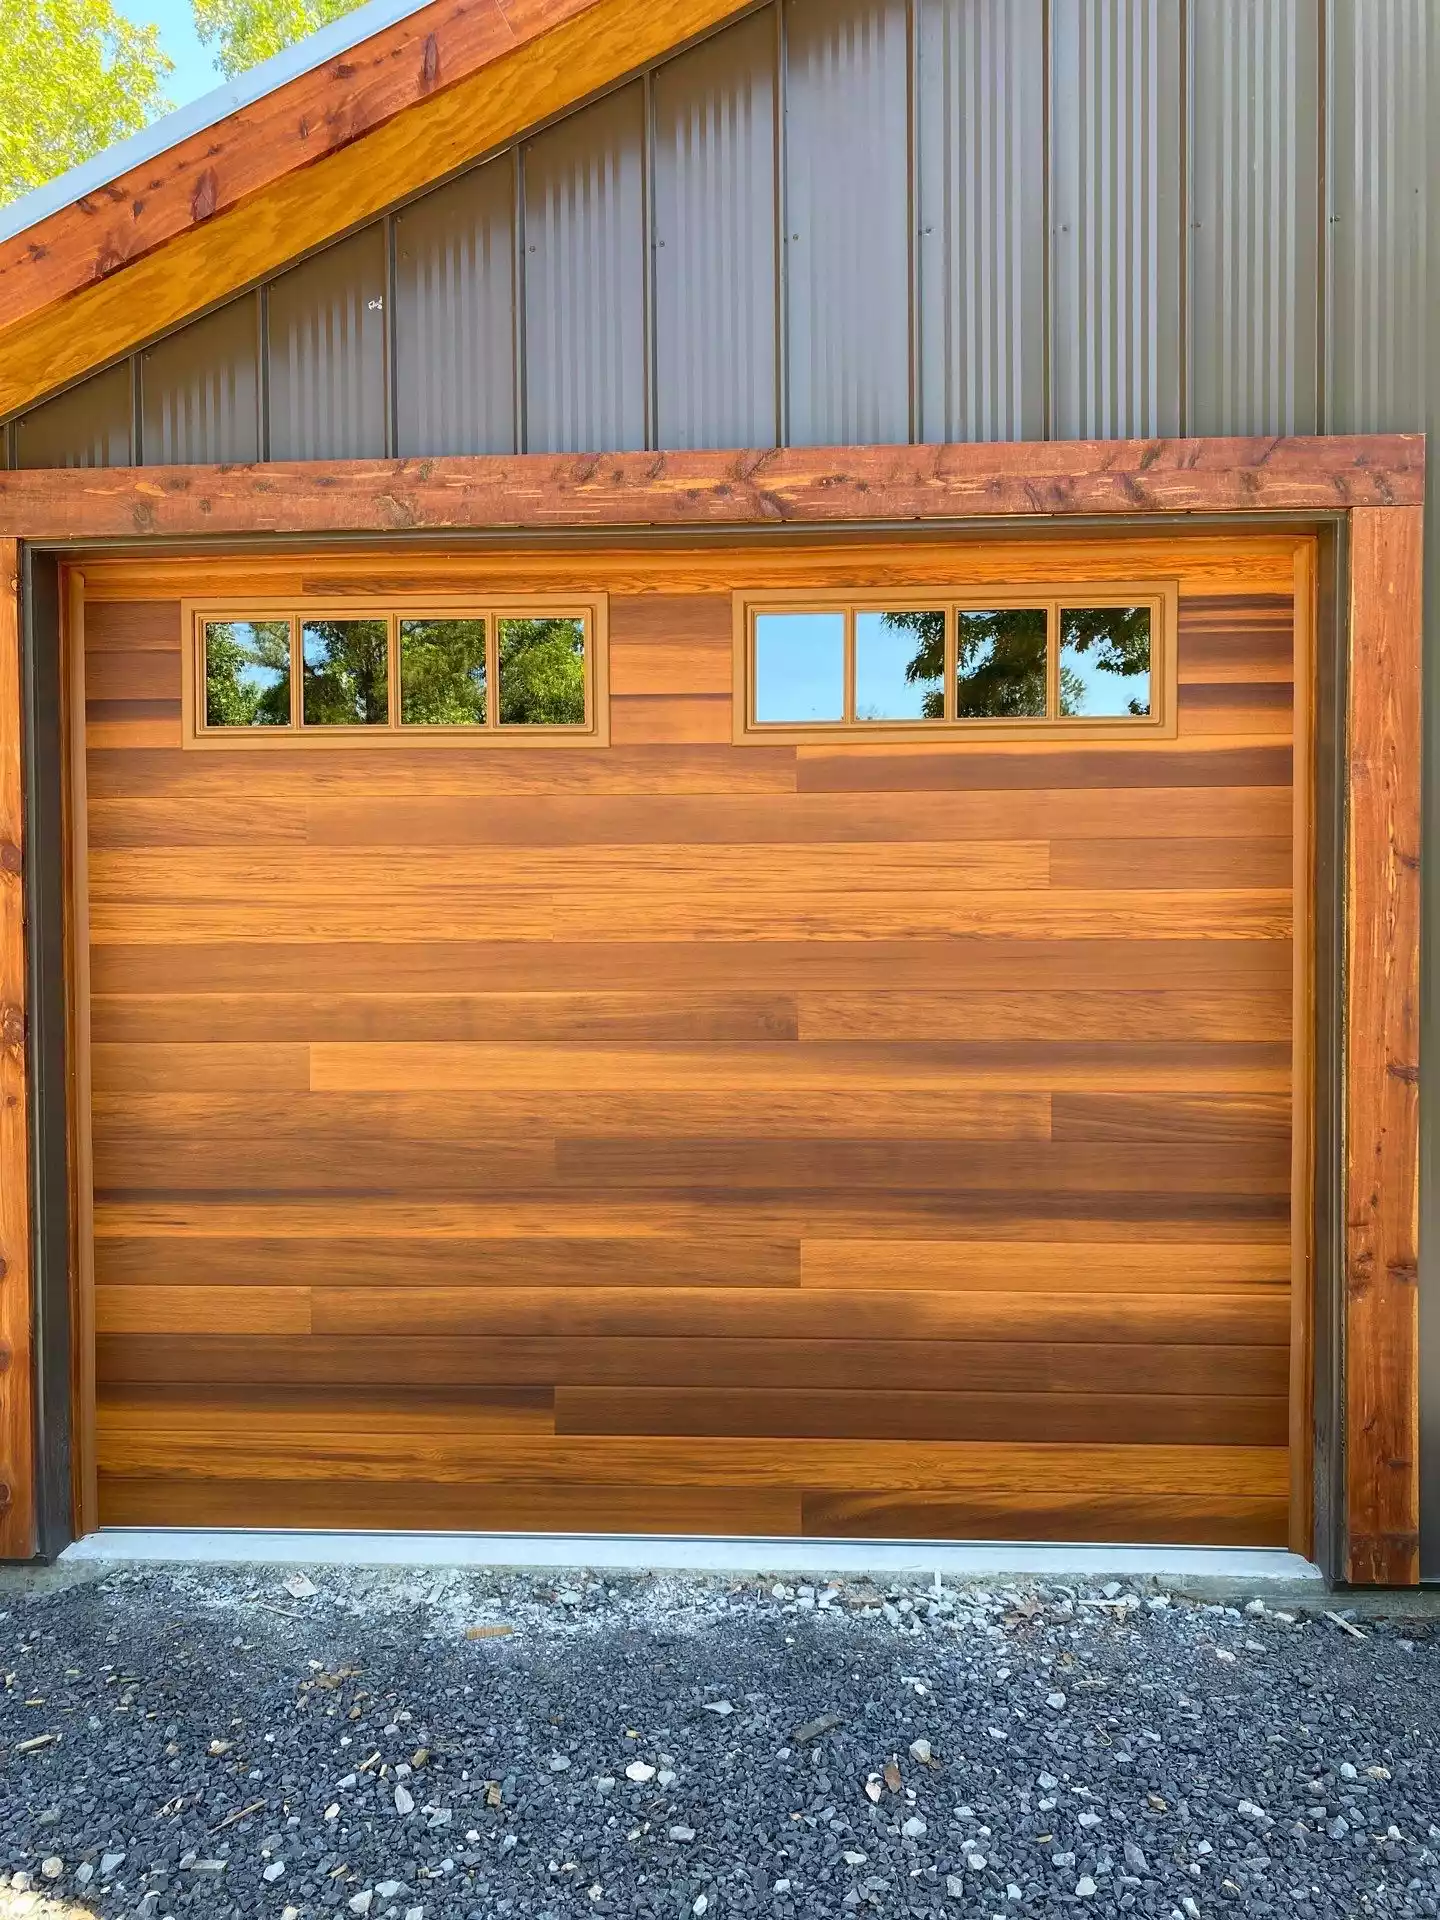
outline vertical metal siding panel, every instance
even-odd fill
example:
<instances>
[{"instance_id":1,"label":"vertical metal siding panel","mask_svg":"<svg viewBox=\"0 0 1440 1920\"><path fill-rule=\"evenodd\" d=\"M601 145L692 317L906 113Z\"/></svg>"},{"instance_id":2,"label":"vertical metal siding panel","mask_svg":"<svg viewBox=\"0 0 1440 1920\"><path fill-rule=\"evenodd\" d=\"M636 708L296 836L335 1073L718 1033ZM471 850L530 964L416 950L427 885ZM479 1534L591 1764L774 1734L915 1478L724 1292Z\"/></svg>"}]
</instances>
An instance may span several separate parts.
<instances>
[{"instance_id":1,"label":"vertical metal siding panel","mask_svg":"<svg viewBox=\"0 0 1440 1920\"><path fill-rule=\"evenodd\" d=\"M513 306L514 287L515 158L511 152L405 208L396 218L396 385L399 454L471 454L516 451Z\"/></svg>"},{"instance_id":2,"label":"vertical metal siding panel","mask_svg":"<svg viewBox=\"0 0 1440 1920\"><path fill-rule=\"evenodd\" d=\"M1039 439L1044 433L1044 271L1045 265L1044 0L918 0L918 236L921 434L927 442Z\"/></svg>"},{"instance_id":3,"label":"vertical metal siding panel","mask_svg":"<svg viewBox=\"0 0 1440 1920\"><path fill-rule=\"evenodd\" d=\"M1319 264L1320 0L1207 0L1189 9L1190 115L1187 431L1203 434L1306 433L1315 431L1318 415Z\"/></svg>"},{"instance_id":4,"label":"vertical metal siding panel","mask_svg":"<svg viewBox=\"0 0 1440 1920\"><path fill-rule=\"evenodd\" d=\"M258 294L252 294L230 303L147 349L141 356L142 450L145 465L195 464L257 461L260 456Z\"/></svg>"},{"instance_id":5,"label":"vertical metal siding panel","mask_svg":"<svg viewBox=\"0 0 1440 1920\"><path fill-rule=\"evenodd\" d=\"M555 125L524 148L525 287L524 291L527 440L531 451L618 451L644 446L646 375L644 297L643 88L636 83Z\"/></svg>"},{"instance_id":6,"label":"vertical metal siding panel","mask_svg":"<svg viewBox=\"0 0 1440 1920\"><path fill-rule=\"evenodd\" d=\"M377 457L385 453L385 339L386 257L383 225L377 223L314 256L275 281L268 290L269 456L277 461Z\"/></svg>"},{"instance_id":7,"label":"vertical metal siding panel","mask_svg":"<svg viewBox=\"0 0 1440 1920\"><path fill-rule=\"evenodd\" d=\"M15 463L18 468L97 468L129 465L133 459L131 362L125 361L89 378L24 415L15 422Z\"/></svg>"},{"instance_id":8,"label":"vertical metal siding panel","mask_svg":"<svg viewBox=\"0 0 1440 1920\"><path fill-rule=\"evenodd\" d=\"M654 236L658 445L678 448L770 445L776 434L776 356L774 70L774 16L766 9L660 68L654 79Z\"/></svg>"},{"instance_id":9,"label":"vertical metal siding panel","mask_svg":"<svg viewBox=\"0 0 1440 1920\"><path fill-rule=\"evenodd\" d=\"M903 442L910 434L909 50L904 0L786 0L786 271L790 440L796 445Z\"/></svg>"},{"instance_id":10,"label":"vertical metal siding panel","mask_svg":"<svg viewBox=\"0 0 1440 1920\"><path fill-rule=\"evenodd\" d=\"M1051 0L1051 341L1052 431L1059 438L1102 438L1175 433L1181 418L1182 133L1184 114L1180 7L1175 0Z\"/></svg>"},{"instance_id":11,"label":"vertical metal siding panel","mask_svg":"<svg viewBox=\"0 0 1440 1920\"><path fill-rule=\"evenodd\" d=\"M1332 0L1329 39L1329 104L1326 428L1333 432L1380 431L1424 427L1427 401L1427 212L1426 208L1428 27L1426 0Z\"/></svg>"}]
</instances>

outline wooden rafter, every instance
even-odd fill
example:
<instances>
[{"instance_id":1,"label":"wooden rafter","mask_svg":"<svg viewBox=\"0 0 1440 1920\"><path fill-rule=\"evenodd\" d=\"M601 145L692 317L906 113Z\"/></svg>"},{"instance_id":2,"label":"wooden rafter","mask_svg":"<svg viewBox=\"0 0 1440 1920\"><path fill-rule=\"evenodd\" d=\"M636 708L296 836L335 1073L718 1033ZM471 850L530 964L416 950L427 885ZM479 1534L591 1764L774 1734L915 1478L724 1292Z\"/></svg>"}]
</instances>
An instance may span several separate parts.
<instances>
[{"instance_id":1,"label":"wooden rafter","mask_svg":"<svg viewBox=\"0 0 1440 1920\"><path fill-rule=\"evenodd\" d=\"M0 245L0 414L12 412L240 290L740 11L739 0L438 0L346 54L185 141L150 163Z\"/></svg>"}]
</instances>

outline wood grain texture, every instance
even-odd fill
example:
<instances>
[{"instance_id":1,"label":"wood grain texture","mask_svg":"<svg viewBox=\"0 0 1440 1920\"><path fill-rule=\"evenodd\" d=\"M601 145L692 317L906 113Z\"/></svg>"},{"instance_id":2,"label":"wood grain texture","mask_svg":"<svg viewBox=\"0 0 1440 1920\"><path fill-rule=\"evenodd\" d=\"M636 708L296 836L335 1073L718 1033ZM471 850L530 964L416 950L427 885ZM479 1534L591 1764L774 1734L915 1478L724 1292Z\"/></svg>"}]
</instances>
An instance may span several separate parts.
<instances>
[{"instance_id":1,"label":"wood grain texture","mask_svg":"<svg viewBox=\"0 0 1440 1920\"><path fill-rule=\"evenodd\" d=\"M1422 513L1412 508L1390 512L1357 512L1351 517L1347 803L1347 993L1345 1055L1346 1307L1346 1573L1354 1582L1408 1586L1419 1578L1418 1200Z\"/></svg>"},{"instance_id":2,"label":"wood grain texture","mask_svg":"<svg viewBox=\"0 0 1440 1920\"><path fill-rule=\"evenodd\" d=\"M198 755L157 743L187 581L171 561L109 563L87 628L96 670L88 756L100 1498L104 1518L283 1524L361 1514L402 1524L855 1531L1283 1540L1287 1514L1292 1033L1290 683L1283 670L1296 542L1267 531L1222 551L1215 535L1020 542L1039 578L1054 579L1058 545L1080 579L1130 575L1199 580L1205 613L1181 589L1178 664L1230 727L1114 750L1064 742L778 749L729 742L729 592L752 565L788 582L834 577L835 550L714 549L594 560L612 598L615 743L605 752ZM955 571L955 551L846 544L853 579ZM406 592L407 554L330 574L327 590ZM267 584L325 577L333 555L255 562ZM965 565L984 578L1000 549L969 538ZM356 1396L386 1412L356 1425Z\"/></svg>"},{"instance_id":3,"label":"wood grain texture","mask_svg":"<svg viewBox=\"0 0 1440 1920\"><path fill-rule=\"evenodd\" d=\"M255 281L706 30L736 11L735 0L440 0L186 141L126 177L12 239L0 262L0 368L0 412L9 412Z\"/></svg>"},{"instance_id":4,"label":"wood grain texture","mask_svg":"<svg viewBox=\"0 0 1440 1920\"><path fill-rule=\"evenodd\" d=\"M28 1558L35 1549L32 1413L31 1251L27 981L24 884L25 835L22 745L22 679L18 542L0 537L0 1558Z\"/></svg>"},{"instance_id":5,"label":"wood grain texture","mask_svg":"<svg viewBox=\"0 0 1440 1920\"><path fill-rule=\"evenodd\" d=\"M416 532L478 528L515 530L771 526L889 522L909 525L936 519L1194 512L1333 511L1364 505L1417 504L1423 496L1423 435L1011 443L563 455L498 455L159 469L36 470L0 473L0 523L29 538ZM120 298L131 328L133 287L122 280L97 291ZM8 407L20 374L14 370L0 389L0 407Z\"/></svg>"}]
</instances>

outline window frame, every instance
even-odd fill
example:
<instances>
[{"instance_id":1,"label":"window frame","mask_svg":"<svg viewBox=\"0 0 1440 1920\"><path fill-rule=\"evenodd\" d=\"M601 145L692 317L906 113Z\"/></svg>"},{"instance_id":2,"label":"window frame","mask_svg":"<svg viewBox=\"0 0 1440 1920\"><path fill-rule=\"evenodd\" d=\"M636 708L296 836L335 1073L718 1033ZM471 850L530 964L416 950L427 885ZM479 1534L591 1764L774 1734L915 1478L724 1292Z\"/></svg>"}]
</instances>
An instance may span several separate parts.
<instances>
[{"instance_id":1,"label":"window frame","mask_svg":"<svg viewBox=\"0 0 1440 1920\"><path fill-rule=\"evenodd\" d=\"M610 740L608 669L608 594L521 594L507 593L439 598L432 595L277 597L270 595L183 598L181 602L182 744L186 749L264 751L346 747L389 748L479 746L484 748L609 746ZM585 622L585 725L500 723L498 657L500 622L519 618L572 618ZM486 624L487 720L478 726L401 723L400 627L403 620L483 620ZM223 621L288 621L290 628L290 721L284 725L225 728L206 722L205 625ZM387 719L384 724L303 725L303 625L325 619L387 621Z\"/></svg>"},{"instance_id":2,"label":"window frame","mask_svg":"<svg viewBox=\"0 0 1440 1920\"><path fill-rule=\"evenodd\" d=\"M944 741L975 737L1056 742L1174 740L1178 729L1178 580L1149 578L1144 580L1046 580L1032 586L968 587L943 584L930 589L902 585L893 590L826 588L778 593L737 589L733 595L734 744L802 744L842 741L850 745ZM1147 606L1151 617L1151 714L1144 716L1061 716L1058 712L1061 609ZM996 610L1043 608L1047 622L1047 716L963 718L956 716L957 613ZM945 615L944 664L945 717L936 719L862 720L855 717L856 616L866 612L943 611ZM839 608L845 615L843 672L846 714L842 720L765 722L756 719L756 617L761 614L832 613Z\"/></svg>"}]
</instances>

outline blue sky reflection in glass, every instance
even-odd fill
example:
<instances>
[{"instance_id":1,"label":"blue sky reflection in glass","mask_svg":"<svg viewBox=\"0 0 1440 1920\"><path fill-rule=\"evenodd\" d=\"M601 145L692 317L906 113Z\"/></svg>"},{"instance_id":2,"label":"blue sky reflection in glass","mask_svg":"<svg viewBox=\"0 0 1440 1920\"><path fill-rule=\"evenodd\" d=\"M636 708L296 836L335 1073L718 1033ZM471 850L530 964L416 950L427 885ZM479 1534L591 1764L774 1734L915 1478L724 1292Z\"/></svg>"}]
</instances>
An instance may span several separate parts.
<instances>
[{"instance_id":1,"label":"blue sky reflection in glass","mask_svg":"<svg viewBox=\"0 0 1440 1920\"><path fill-rule=\"evenodd\" d=\"M944 717L944 644L945 616L942 609L899 612L859 611L855 618L856 671L855 714L858 721L914 721Z\"/></svg>"},{"instance_id":2,"label":"blue sky reflection in glass","mask_svg":"<svg viewBox=\"0 0 1440 1920\"><path fill-rule=\"evenodd\" d=\"M1149 716L1151 709L1151 620L1148 606L1067 608L1061 613L1060 708L1062 717L1120 718Z\"/></svg>"},{"instance_id":3,"label":"blue sky reflection in glass","mask_svg":"<svg viewBox=\"0 0 1440 1920\"><path fill-rule=\"evenodd\" d=\"M760 612L755 618L755 718L757 722L803 724L843 721L845 700L845 619L841 611Z\"/></svg>"}]
</instances>

